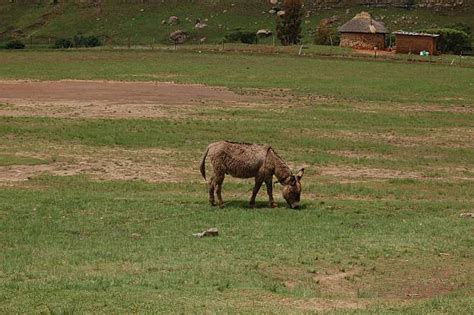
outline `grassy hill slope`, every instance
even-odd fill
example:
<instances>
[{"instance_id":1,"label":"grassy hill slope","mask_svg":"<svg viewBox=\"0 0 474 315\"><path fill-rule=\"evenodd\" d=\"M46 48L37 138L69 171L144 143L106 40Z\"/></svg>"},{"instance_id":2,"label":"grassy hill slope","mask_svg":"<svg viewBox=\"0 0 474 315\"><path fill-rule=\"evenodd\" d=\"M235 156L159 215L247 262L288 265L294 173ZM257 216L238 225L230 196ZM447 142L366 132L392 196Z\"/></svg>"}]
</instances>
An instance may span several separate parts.
<instances>
[{"instance_id":1,"label":"grassy hill slope","mask_svg":"<svg viewBox=\"0 0 474 315\"><path fill-rule=\"evenodd\" d=\"M264 28L274 30L275 22L274 16L268 13L270 6L263 1L239 1L224 0L220 1L168 1L153 4L147 3L135 4L106 2L95 5L75 3L63 3L58 5L44 4L0 3L0 41L4 42L14 37L23 39L26 43L49 44L56 38L71 37L78 33L101 36L109 45L127 45L129 38L134 45L146 45L152 43L168 43L168 33L181 28L191 33L192 37L191 42L198 43L200 38L207 37L207 43L218 43L229 32L238 28L254 31ZM392 32L399 29L414 30L428 27L441 26L455 22L463 22L474 28L474 10L434 12L428 9L407 10L399 8L369 8L361 6L357 7L311 11L305 19L304 26L304 42L312 43L312 32L322 18L337 16L336 27L353 17L358 12L364 10L371 12L375 18L383 20ZM161 24L173 15L180 17L180 25ZM209 25L205 29L197 30L193 27L197 18Z\"/></svg>"}]
</instances>

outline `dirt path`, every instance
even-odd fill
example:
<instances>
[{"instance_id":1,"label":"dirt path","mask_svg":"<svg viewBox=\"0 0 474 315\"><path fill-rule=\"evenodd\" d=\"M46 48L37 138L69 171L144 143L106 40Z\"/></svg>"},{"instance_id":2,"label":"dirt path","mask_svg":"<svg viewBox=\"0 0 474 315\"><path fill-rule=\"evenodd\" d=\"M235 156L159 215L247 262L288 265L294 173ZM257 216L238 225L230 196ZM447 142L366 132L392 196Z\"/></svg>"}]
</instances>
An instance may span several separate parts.
<instances>
[{"instance_id":1,"label":"dirt path","mask_svg":"<svg viewBox=\"0 0 474 315\"><path fill-rule=\"evenodd\" d=\"M145 82L94 81L62 80L64 81L0 81L0 116L39 116L73 118L150 118L180 116L176 112L190 110L199 104L234 106L243 106L263 100L262 96L239 95L225 88L217 88L200 85L185 85L169 83Z\"/></svg>"}]
</instances>

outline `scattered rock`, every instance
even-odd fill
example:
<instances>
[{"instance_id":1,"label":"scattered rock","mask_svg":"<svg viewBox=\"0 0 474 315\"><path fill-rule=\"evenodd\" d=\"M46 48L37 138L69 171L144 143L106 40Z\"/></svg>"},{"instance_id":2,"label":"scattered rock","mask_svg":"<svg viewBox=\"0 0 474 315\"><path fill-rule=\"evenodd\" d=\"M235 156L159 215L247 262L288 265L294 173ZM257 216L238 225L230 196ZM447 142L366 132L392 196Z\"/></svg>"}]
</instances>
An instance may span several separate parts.
<instances>
[{"instance_id":1,"label":"scattered rock","mask_svg":"<svg viewBox=\"0 0 474 315\"><path fill-rule=\"evenodd\" d=\"M474 213L461 213L460 216L464 218L474 218Z\"/></svg>"},{"instance_id":2,"label":"scattered rock","mask_svg":"<svg viewBox=\"0 0 474 315\"><path fill-rule=\"evenodd\" d=\"M131 236L133 239L140 239L141 238L141 234L137 233L132 233Z\"/></svg>"},{"instance_id":3,"label":"scattered rock","mask_svg":"<svg viewBox=\"0 0 474 315\"><path fill-rule=\"evenodd\" d=\"M176 30L178 31L171 32L169 36L169 39L173 42L177 44L184 44L188 37L188 33L186 31L182 30Z\"/></svg>"},{"instance_id":4,"label":"scattered rock","mask_svg":"<svg viewBox=\"0 0 474 315\"><path fill-rule=\"evenodd\" d=\"M194 233L193 236L200 238L205 237L212 236L214 237L219 235L218 230L217 228L210 228L202 232L198 233Z\"/></svg>"},{"instance_id":5,"label":"scattered rock","mask_svg":"<svg viewBox=\"0 0 474 315\"><path fill-rule=\"evenodd\" d=\"M170 16L168 20L167 24L171 25L175 25L179 24L180 20L179 17L175 16Z\"/></svg>"},{"instance_id":6,"label":"scattered rock","mask_svg":"<svg viewBox=\"0 0 474 315\"><path fill-rule=\"evenodd\" d=\"M280 17L284 15L285 15L286 12L282 10L281 10L277 12L277 16L281 16Z\"/></svg>"},{"instance_id":7,"label":"scattered rock","mask_svg":"<svg viewBox=\"0 0 474 315\"><path fill-rule=\"evenodd\" d=\"M261 29L256 32L257 36L266 37L268 37L272 35L272 31L267 29Z\"/></svg>"},{"instance_id":8,"label":"scattered rock","mask_svg":"<svg viewBox=\"0 0 474 315\"><path fill-rule=\"evenodd\" d=\"M203 29L208 26L207 25L206 23L199 22L197 23L196 23L194 27L197 29Z\"/></svg>"}]
</instances>

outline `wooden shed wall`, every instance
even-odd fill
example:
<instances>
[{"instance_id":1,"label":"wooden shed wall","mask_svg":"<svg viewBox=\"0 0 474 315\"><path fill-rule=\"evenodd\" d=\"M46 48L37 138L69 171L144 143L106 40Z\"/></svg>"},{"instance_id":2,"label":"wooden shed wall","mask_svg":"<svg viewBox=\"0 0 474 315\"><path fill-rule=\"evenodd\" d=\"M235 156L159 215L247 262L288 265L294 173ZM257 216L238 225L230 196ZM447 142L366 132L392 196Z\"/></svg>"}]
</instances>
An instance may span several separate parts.
<instances>
[{"instance_id":1,"label":"wooden shed wall","mask_svg":"<svg viewBox=\"0 0 474 315\"><path fill-rule=\"evenodd\" d=\"M429 36L412 35L408 35L396 34L396 53L407 53L412 52L410 53L418 54L424 50L428 51L432 55L438 55L436 44L436 38Z\"/></svg>"}]
</instances>

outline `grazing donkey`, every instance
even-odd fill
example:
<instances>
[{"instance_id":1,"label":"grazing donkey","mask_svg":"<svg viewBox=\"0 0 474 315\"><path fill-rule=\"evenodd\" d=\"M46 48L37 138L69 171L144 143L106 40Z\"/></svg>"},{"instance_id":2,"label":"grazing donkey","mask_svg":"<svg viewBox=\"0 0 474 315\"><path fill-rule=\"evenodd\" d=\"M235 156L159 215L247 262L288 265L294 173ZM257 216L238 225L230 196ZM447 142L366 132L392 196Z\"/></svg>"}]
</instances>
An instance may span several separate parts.
<instances>
[{"instance_id":1,"label":"grazing donkey","mask_svg":"<svg viewBox=\"0 0 474 315\"><path fill-rule=\"evenodd\" d=\"M283 186L283 196L291 208L296 209L300 207L301 182L304 172L304 167L294 176L287 165L270 146L242 143L237 143L226 141L219 141L208 145L201 162L200 169L202 175L206 180L205 167L205 162L208 155L214 170L214 174L209 182L209 200L212 206L216 206L214 195L216 193L219 206L223 207L223 202L221 194L222 184L226 174L239 178L255 178L255 184L250 201L250 207L254 207L256 196L263 182L266 184L270 207L276 207L277 205L274 201L272 193L272 179L274 174Z\"/></svg>"}]
</instances>

